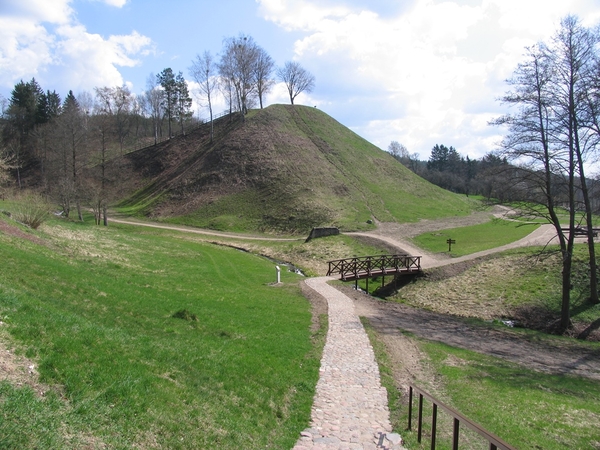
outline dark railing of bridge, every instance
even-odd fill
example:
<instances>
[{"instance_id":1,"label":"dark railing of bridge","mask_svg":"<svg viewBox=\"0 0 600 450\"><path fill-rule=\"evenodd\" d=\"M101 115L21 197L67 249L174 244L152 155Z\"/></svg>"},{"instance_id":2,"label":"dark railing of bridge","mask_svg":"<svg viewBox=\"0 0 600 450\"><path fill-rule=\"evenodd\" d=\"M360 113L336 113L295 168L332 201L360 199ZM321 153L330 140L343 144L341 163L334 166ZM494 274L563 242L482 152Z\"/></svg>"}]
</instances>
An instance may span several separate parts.
<instances>
[{"instance_id":1,"label":"dark railing of bridge","mask_svg":"<svg viewBox=\"0 0 600 450\"><path fill-rule=\"evenodd\" d=\"M426 392L410 384L409 391L408 430L412 430L412 422L413 400L414 393L418 394L418 415L417 424L418 442L421 443L423 431L423 399L425 398L432 402L431 444L431 450L435 450L436 446L437 428L437 413L439 407L453 418L453 427L452 450L459 450L459 432L461 423L481 436L489 443L489 450L516 450L516 449L488 431L478 424L472 421L454 409L444 404Z\"/></svg>"},{"instance_id":2,"label":"dark railing of bridge","mask_svg":"<svg viewBox=\"0 0 600 450\"><path fill-rule=\"evenodd\" d=\"M384 284L385 276L390 274L399 275L406 275L415 274L421 272L420 260L421 256L416 256L393 254L395 255L380 255L349 258L329 261L329 266L327 276L339 275L342 281L358 281L358 279L366 278L367 280L372 277L383 276L382 285Z\"/></svg>"}]
</instances>

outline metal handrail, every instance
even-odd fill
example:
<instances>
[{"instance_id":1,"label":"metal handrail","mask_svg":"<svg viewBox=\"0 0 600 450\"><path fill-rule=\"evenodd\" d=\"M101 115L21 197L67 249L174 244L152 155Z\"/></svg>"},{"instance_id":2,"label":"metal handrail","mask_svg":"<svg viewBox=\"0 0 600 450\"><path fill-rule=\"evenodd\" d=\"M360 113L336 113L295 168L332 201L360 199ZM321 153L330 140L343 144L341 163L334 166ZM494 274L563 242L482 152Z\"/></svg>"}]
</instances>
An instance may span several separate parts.
<instances>
[{"instance_id":1,"label":"metal handrail","mask_svg":"<svg viewBox=\"0 0 600 450\"><path fill-rule=\"evenodd\" d=\"M474 431L488 441L490 450L516 450L515 448L493 434L484 429L482 426L469 419L454 409L444 404L420 388L410 385L409 388L409 402L408 425L408 430L412 430L412 416L413 390L419 394L418 411L418 442L421 443L422 436L423 404L423 398L429 399L433 405L431 439L431 450L435 449L436 442L437 414L438 407L445 411L453 417L453 439L452 450L458 450L459 442L459 430L461 421L467 427Z\"/></svg>"}]
</instances>

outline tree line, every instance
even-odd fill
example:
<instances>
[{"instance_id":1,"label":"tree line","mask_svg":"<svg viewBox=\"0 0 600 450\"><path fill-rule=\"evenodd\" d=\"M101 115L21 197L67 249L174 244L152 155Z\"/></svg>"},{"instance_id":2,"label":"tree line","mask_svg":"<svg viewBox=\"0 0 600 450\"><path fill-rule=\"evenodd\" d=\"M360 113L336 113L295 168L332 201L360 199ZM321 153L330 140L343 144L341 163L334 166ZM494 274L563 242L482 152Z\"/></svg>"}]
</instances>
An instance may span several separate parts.
<instances>
[{"instance_id":1,"label":"tree line","mask_svg":"<svg viewBox=\"0 0 600 450\"><path fill-rule=\"evenodd\" d=\"M145 91L138 95L133 94L127 86L107 86L94 88L93 93L83 92L76 96L71 90L63 100L56 91L44 90L34 78L27 82L21 81L14 86L9 99L0 98L0 187L11 186L21 189L32 187L39 189L60 205L63 214L69 218L75 210L78 218L82 219L82 201L95 210L98 224L103 214L105 225L107 205L118 197L118 174L108 174L108 162L130 150L154 144L197 125L201 121L193 116L190 87L182 72L175 73L172 68L166 68L158 74L149 74ZM198 84L197 101L208 109L212 142L213 136L213 107L216 97L220 94L227 100L230 114L239 113L243 116L252 108L263 106L266 97L278 80L285 84L292 104L301 92L311 92L315 84L315 77L296 62L288 62L276 69L273 58L249 36L241 35L224 39L222 52L218 57L206 52L198 55L189 68L190 77Z\"/></svg>"},{"instance_id":2,"label":"tree line","mask_svg":"<svg viewBox=\"0 0 600 450\"><path fill-rule=\"evenodd\" d=\"M428 160L420 160L418 153L409 153L405 146L393 140L388 147L388 152L409 169L426 180L444 189L457 193L467 195L478 195L490 200L505 202L515 200L503 187L505 177L500 174L511 166L507 159L493 152L488 153L480 159L472 159L468 156L463 156L452 146L447 146L443 144L436 144L432 149Z\"/></svg>"}]
</instances>

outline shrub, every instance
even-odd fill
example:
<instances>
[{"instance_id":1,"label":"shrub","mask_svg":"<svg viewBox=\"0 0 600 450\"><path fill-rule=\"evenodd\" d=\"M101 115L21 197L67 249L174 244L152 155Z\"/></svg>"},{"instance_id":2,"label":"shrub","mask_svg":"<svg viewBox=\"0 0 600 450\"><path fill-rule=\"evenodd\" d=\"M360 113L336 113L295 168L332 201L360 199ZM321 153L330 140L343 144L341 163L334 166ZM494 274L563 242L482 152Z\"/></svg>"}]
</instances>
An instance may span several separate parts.
<instances>
[{"instance_id":1,"label":"shrub","mask_svg":"<svg viewBox=\"0 0 600 450\"><path fill-rule=\"evenodd\" d=\"M33 229L37 229L49 216L50 206L44 198L38 194L31 193L27 193L17 197L14 201L13 212L12 217L17 221Z\"/></svg>"}]
</instances>

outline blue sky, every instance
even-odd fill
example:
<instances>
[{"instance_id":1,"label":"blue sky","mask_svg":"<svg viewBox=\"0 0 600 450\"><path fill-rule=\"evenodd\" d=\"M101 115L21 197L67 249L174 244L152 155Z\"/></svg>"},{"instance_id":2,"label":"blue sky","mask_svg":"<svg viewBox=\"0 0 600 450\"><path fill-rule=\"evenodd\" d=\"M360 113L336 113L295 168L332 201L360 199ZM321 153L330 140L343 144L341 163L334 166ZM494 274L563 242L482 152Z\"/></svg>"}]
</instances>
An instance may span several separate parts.
<instances>
[{"instance_id":1,"label":"blue sky","mask_svg":"<svg viewBox=\"0 0 600 450\"><path fill-rule=\"evenodd\" d=\"M196 55L208 50L216 56L221 51L223 39L243 33L250 36L272 56L278 66L295 59L316 77L316 88L311 94L299 96L295 102L318 107L384 150L393 139L403 143L411 153L419 153L421 159L427 159L434 144L452 145L462 154L477 158L494 149L503 131L486 125L489 120L506 112L505 107L495 100L507 90L505 82L521 59L525 46L550 38L565 14L576 14L588 27L600 23L600 0L196 0L0 0L0 95L7 99L16 82L34 77L44 89L56 90L63 98L70 89L77 94L97 87L127 84L136 95L144 91L147 77L169 67L191 80L188 69ZM267 103L288 103L285 87L277 85L267 97ZM197 114L206 117L206 111L197 105Z\"/></svg>"}]
</instances>

